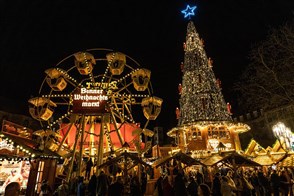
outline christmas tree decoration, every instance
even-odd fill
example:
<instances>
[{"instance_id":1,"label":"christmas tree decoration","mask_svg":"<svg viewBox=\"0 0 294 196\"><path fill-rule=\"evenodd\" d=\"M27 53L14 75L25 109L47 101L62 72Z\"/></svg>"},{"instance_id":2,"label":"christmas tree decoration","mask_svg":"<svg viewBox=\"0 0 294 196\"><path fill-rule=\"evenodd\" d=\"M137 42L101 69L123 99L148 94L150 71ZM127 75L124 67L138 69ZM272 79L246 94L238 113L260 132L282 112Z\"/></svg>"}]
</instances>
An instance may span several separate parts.
<instances>
[{"instance_id":1,"label":"christmas tree decoration","mask_svg":"<svg viewBox=\"0 0 294 196\"><path fill-rule=\"evenodd\" d=\"M181 72L183 72L184 64L182 61L180 66Z\"/></svg>"},{"instance_id":2,"label":"christmas tree decoration","mask_svg":"<svg viewBox=\"0 0 294 196\"><path fill-rule=\"evenodd\" d=\"M200 152L198 151L214 152L232 150L241 150L241 147L238 134L250 130L249 126L241 123L233 123L231 116L231 106L225 102L221 90L221 83L219 79L217 80L212 68L213 60L207 57L204 47L204 41L200 38L192 21L188 21L186 39L184 46L184 62L182 63L181 70L183 74L181 86L177 87L181 89L179 102L180 106L176 111L176 116L178 120L178 125L167 133L168 136L175 137L175 140L179 148L185 151ZM219 144L223 144L222 148L218 148ZM192 10L189 6L185 11Z\"/></svg>"},{"instance_id":3,"label":"christmas tree decoration","mask_svg":"<svg viewBox=\"0 0 294 196\"><path fill-rule=\"evenodd\" d=\"M197 7L195 6L189 7L191 6L187 5L186 9L181 11L181 13L183 13L185 18L192 16L196 15L195 14L194 12Z\"/></svg>"},{"instance_id":4,"label":"christmas tree decoration","mask_svg":"<svg viewBox=\"0 0 294 196\"><path fill-rule=\"evenodd\" d=\"M182 90L182 84L179 84L178 87L178 93L181 94Z\"/></svg>"},{"instance_id":5,"label":"christmas tree decoration","mask_svg":"<svg viewBox=\"0 0 294 196\"><path fill-rule=\"evenodd\" d=\"M221 90L216 84L217 83L212 69L210 69L210 64L212 64L212 60L206 56L204 49L201 45L201 40L199 36L193 23L190 21L187 28L186 47L184 61L182 88L182 91L180 101L180 106L182 113L181 118L178 125L182 125L203 120L228 121L232 120L230 115L227 110L226 104L224 100L222 95Z\"/></svg>"},{"instance_id":6,"label":"christmas tree decoration","mask_svg":"<svg viewBox=\"0 0 294 196\"><path fill-rule=\"evenodd\" d=\"M180 110L177 106L175 113L176 111L176 119L179 119L180 117Z\"/></svg>"},{"instance_id":7,"label":"christmas tree decoration","mask_svg":"<svg viewBox=\"0 0 294 196\"><path fill-rule=\"evenodd\" d=\"M231 112L231 106L229 102L227 104L227 109L229 114L233 114Z\"/></svg>"},{"instance_id":8,"label":"christmas tree decoration","mask_svg":"<svg viewBox=\"0 0 294 196\"><path fill-rule=\"evenodd\" d=\"M210 58L208 58L208 65L211 69L213 65L213 60Z\"/></svg>"}]
</instances>

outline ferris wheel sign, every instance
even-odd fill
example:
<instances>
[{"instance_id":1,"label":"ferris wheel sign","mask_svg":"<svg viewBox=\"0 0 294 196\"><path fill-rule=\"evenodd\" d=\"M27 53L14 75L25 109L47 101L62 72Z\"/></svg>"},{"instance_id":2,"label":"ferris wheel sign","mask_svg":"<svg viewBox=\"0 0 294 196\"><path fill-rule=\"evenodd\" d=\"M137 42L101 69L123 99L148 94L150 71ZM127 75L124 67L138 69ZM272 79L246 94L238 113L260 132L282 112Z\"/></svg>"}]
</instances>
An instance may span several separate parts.
<instances>
[{"instance_id":1,"label":"ferris wheel sign","mask_svg":"<svg viewBox=\"0 0 294 196\"><path fill-rule=\"evenodd\" d=\"M100 89L99 89L77 88L72 95L73 113L92 115L106 113L106 107L105 107L108 100L108 96L107 96L105 91Z\"/></svg>"}]
</instances>

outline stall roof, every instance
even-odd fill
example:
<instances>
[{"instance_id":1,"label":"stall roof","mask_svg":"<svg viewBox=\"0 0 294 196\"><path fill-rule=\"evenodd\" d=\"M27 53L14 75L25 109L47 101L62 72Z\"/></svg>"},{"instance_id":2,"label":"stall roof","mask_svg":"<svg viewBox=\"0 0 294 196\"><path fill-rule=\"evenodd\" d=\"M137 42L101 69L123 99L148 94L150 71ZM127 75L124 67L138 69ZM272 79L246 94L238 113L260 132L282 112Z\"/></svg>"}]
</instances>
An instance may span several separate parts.
<instances>
[{"instance_id":1,"label":"stall roof","mask_svg":"<svg viewBox=\"0 0 294 196\"><path fill-rule=\"evenodd\" d=\"M124 152L123 152L114 158L105 162L97 167L100 168L101 168L112 165L113 163L117 163L119 161L124 158L129 158L133 160L137 163L140 163L146 166L151 166L142 160L142 159L135 155L126 151Z\"/></svg>"},{"instance_id":2,"label":"stall roof","mask_svg":"<svg viewBox=\"0 0 294 196\"><path fill-rule=\"evenodd\" d=\"M208 158L203 160L202 163L207 166L211 166L216 165L216 164L221 162L224 163L231 165L233 166L231 167L238 166L236 167L245 166L261 166L260 164L256 162L251 160L244 156L236 152L232 152L222 156L218 154L215 154Z\"/></svg>"},{"instance_id":3,"label":"stall roof","mask_svg":"<svg viewBox=\"0 0 294 196\"><path fill-rule=\"evenodd\" d=\"M165 164L166 163L173 159L172 155L168 155L166 156L161 158L156 160L156 161L153 162L152 166L154 167L158 167Z\"/></svg>"},{"instance_id":4,"label":"stall roof","mask_svg":"<svg viewBox=\"0 0 294 196\"><path fill-rule=\"evenodd\" d=\"M280 163L279 161L278 166L283 167L294 167L294 154L292 153L286 155L285 156L283 159L280 159Z\"/></svg>"},{"instance_id":5,"label":"stall roof","mask_svg":"<svg viewBox=\"0 0 294 196\"><path fill-rule=\"evenodd\" d=\"M272 151L271 156L273 159L274 160L277 162L281 161L288 156L292 154L288 154L285 152L273 152Z\"/></svg>"},{"instance_id":6,"label":"stall roof","mask_svg":"<svg viewBox=\"0 0 294 196\"><path fill-rule=\"evenodd\" d=\"M224 157L223 157L218 154L213 154L213 155L208 157L205 159L201 161L204 165L208 166L212 166L222 161Z\"/></svg>"},{"instance_id":7,"label":"stall roof","mask_svg":"<svg viewBox=\"0 0 294 196\"><path fill-rule=\"evenodd\" d=\"M236 152L232 152L234 153L231 153L224 157L225 158L221 161L227 162L225 163L233 164L234 161L235 163L235 165L238 166L261 166L260 164L255 162L256 161L253 161L246 157Z\"/></svg>"},{"instance_id":8,"label":"stall roof","mask_svg":"<svg viewBox=\"0 0 294 196\"><path fill-rule=\"evenodd\" d=\"M261 155L256 156L258 157L253 158L253 162L254 161L258 163L263 166L269 166L275 164L275 162L268 154L265 154Z\"/></svg>"},{"instance_id":9,"label":"stall roof","mask_svg":"<svg viewBox=\"0 0 294 196\"><path fill-rule=\"evenodd\" d=\"M178 152L173 155L168 155L160 159L159 159L153 163L153 167L158 167L164 164L173 159L181 162L187 165L187 166L196 165L204 165L201 162L184 153L180 152Z\"/></svg>"},{"instance_id":10,"label":"stall roof","mask_svg":"<svg viewBox=\"0 0 294 196\"><path fill-rule=\"evenodd\" d=\"M60 157L60 155L46 148L42 151L38 150L37 145L37 143L33 140L21 137L16 136L8 133L3 133L3 134L17 144L22 146L28 149L30 152L35 154L37 156L35 157L41 156L45 156Z\"/></svg>"},{"instance_id":11,"label":"stall roof","mask_svg":"<svg viewBox=\"0 0 294 196\"><path fill-rule=\"evenodd\" d=\"M42 151L38 149L38 144L33 138L33 130L30 129L17 124L9 121L3 120L1 133L6 137L10 139L15 143L21 146L22 146L28 150L32 153L36 155L36 157L41 156L45 156L60 157L60 155L46 148Z\"/></svg>"}]
</instances>

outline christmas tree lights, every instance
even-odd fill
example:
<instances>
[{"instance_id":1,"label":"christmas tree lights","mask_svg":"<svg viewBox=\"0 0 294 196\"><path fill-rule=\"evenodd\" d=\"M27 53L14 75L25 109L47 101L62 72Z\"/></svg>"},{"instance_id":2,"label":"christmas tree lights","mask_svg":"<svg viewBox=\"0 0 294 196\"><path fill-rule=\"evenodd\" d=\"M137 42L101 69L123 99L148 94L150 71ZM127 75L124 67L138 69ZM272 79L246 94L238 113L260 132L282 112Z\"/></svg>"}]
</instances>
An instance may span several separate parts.
<instances>
[{"instance_id":1,"label":"christmas tree lights","mask_svg":"<svg viewBox=\"0 0 294 196\"><path fill-rule=\"evenodd\" d=\"M215 77L213 70L213 60L207 57L204 47L204 41L200 38L192 21L189 21L187 27L186 42L183 44L184 48L184 61L181 65L181 72L183 73L182 82L178 87L180 97L179 101L180 107L176 108L176 117L178 121L178 125L170 130L167 135L175 138L175 141L179 148L185 151L191 151L192 154L199 153L204 156L209 155L209 152L220 152L219 143L226 147L220 151L241 150L241 147L238 134L250 130L249 126L245 124L233 122L231 116L231 109L230 104L225 102L221 90L221 81Z\"/></svg>"},{"instance_id":2,"label":"christmas tree lights","mask_svg":"<svg viewBox=\"0 0 294 196\"><path fill-rule=\"evenodd\" d=\"M228 111L227 112L227 107L216 79L211 65L211 60L207 59L206 53L203 47L203 43L198 34L194 25L192 21L188 23L185 49L184 47L185 53L183 71L182 88L180 102L180 116L179 120L178 125L181 126L195 122L202 121L232 121L231 117Z\"/></svg>"}]
</instances>

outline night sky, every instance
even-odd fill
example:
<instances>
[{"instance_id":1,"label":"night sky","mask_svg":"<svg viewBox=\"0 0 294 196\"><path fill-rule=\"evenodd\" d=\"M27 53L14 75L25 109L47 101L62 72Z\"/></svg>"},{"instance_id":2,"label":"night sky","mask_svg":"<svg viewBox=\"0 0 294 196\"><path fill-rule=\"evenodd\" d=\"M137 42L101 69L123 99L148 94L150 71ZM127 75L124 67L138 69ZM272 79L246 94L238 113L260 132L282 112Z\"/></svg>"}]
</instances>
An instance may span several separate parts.
<instances>
[{"instance_id":1,"label":"night sky","mask_svg":"<svg viewBox=\"0 0 294 196\"><path fill-rule=\"evenodd\" d=\"M166 130L176 125L175 109L178 105L178 96L177 87L181 80L180 64L183 60L184 54L182 45L185 40L187 21L180 12L189 4L197 6L196 13L192 19L200 36L204 39L207 56L213 58L213 69L217 78L221 79L225 100L234 104L235 100L231 90L233 84L238 78L248 63L248 54L251 46L264 39L270 27L277 27L292 19L294 15L294 0L288 0L236 0L232 0L172 1L149 0L135 1L78 1L80 2L60 0L41 1L37 0L28 1L18 0L1 0L0 5L0 74L1 90L0 96L7 98L18 103L14 105L18 107L19 113L28 114L27 100L31 97L38 96L38 90L45 75L44 71L53 66L70 54L92 48L107 48L122 52L135 59L143 67L152 70L151 80L155 95L164 99L162 111L155 124L162 127ZM233 112L238 110L233 108Z\"/></svg>"}]
</instances>

